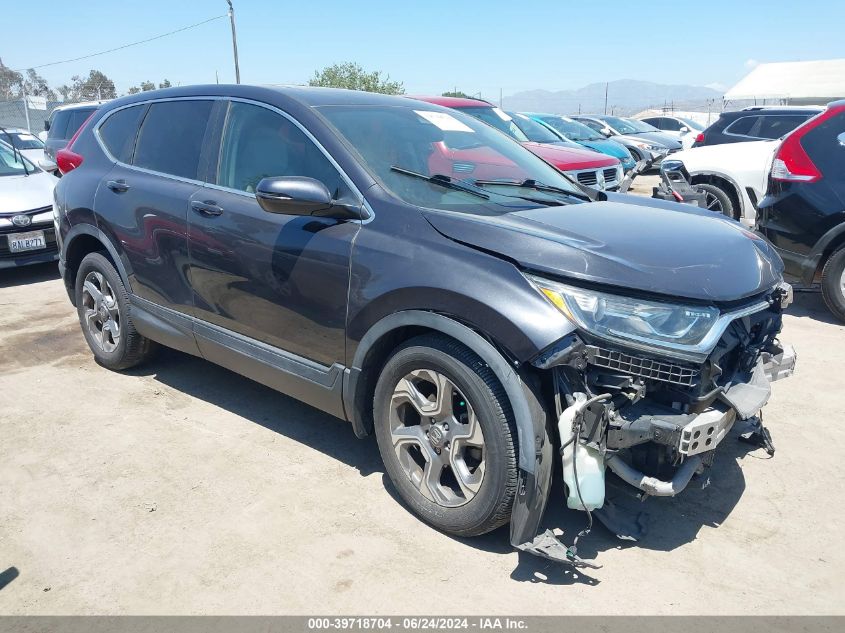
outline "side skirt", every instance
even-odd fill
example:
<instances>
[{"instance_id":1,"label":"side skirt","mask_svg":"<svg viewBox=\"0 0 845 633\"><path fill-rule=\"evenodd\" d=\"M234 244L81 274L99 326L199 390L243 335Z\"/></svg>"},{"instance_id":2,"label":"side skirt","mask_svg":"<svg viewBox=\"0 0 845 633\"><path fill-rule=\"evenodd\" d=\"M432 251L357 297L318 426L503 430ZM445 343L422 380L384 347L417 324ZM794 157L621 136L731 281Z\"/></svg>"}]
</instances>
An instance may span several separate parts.
<instances>
[{"instance_id":1,"label":"side skirt","mask_svg":"<svg viewBox=\"0 0 845 633\"><path fill-rule=\"evenodd\" d=\"M166 346L203 358L339 418L345 419L342 398L342 378L344 367L337 362L328 367L218 326L161 306L134 295L130 295L130 308L133 321L139 333Z\"/></svg>"}]
</instances>

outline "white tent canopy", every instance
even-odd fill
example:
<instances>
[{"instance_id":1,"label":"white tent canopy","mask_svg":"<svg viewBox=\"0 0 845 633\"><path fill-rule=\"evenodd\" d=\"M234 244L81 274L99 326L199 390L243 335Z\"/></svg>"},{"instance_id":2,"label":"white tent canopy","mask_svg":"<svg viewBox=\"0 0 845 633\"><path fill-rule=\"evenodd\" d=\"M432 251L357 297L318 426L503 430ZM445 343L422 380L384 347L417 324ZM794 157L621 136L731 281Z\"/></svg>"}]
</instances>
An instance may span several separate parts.
<instances>
[{"instance_id":1,"label":"white tent canopy","mask_svg":"<svg viewBox=\"0 0 845 633\"><path fill-rule=\"evenodd\" d=\"M766 63L757 66L724 95L724 100L776 99L791 104L817 104L822 105L834 100L845 98L845 59L815 61Z\"/></svg>"}]
</instances>

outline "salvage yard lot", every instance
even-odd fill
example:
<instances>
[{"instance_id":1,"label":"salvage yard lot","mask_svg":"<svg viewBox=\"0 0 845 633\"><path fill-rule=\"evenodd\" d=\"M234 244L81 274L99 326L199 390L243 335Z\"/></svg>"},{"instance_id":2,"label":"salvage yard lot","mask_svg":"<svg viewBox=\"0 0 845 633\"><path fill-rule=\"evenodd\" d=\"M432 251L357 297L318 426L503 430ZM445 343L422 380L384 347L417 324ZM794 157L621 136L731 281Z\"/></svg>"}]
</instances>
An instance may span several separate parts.
<instances>
[{"instance_id":1,"label":"salvage yard lot","mask_svg":"<svg viewBox=\"0 0 845 633\"><path fill-rule=\"evenodd\" d=\"M720 451L707 489L698 482L677 500L648 500L653 530L640 545L617 542L600 526L582 542L579 553L605 566L585 575L510 550L506 529L475 540L453 539L422 524L396 501L382 468L374 440L357 441L348 425L203 360L166 350L150 364L120 375L95 365L53 265L0 272L0 611L5 614L154 613L263 614L320 613L438 614L845 613L845 572L842 440L845 327L834 322L816 293L800 294L785 318L783 338L799 350L796 376L776 384L765 415L778 451L773 459L728 437ZM559 484L553 492L545 523L572 535L582 527L583 515L566 512Z\"/></svg>"}]
</instances>

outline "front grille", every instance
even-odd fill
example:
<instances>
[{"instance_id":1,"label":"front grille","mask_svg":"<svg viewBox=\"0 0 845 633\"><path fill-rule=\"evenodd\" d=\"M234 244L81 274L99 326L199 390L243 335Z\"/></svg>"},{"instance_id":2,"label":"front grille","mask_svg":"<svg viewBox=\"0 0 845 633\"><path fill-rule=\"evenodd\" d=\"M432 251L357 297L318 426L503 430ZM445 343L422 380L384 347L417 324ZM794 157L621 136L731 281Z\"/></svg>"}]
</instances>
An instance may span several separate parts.
<instances>
[{"instance_id":1,"label":"front grille","mask_svg":"<svg viewBox=\"0 0 845 633\"><path fill-rule=\"evenodd\" d=\"M699 373L699 369L677 365L671 363L639 357L595 346L586 346L587 358L589 363L601 367L645 378L687 387L693 386Z\"/></svg>"},{"instance_id":2,"label":"front grille","mask_svg":"<svg viewBox=\"0 0 845 633\"><path fill-rule=\"evenodd\" d=\"M34 215L47 212L52 212L52 206L46 206L44 207L22 211L0 213L0 217L6 218L10 218L19 215Z\"/></svg>"},{"instance_id":3,"label":"front grille","mask_svg":"<svg viewBox=\"0 0 845 633\"><path fill-rule=\"evenodd\" d=\"M598 183L597 175L597 171L583 171L578 173L577 174L577 179L580 184L587 186L594 186Z\"/></svg>"},{"instance_id":4,"label":"front grille","mask_svg":"<svg viewBox=\"0 0 845 633\"><path fill-rule=\"evenodd\" d=\"M617 179L617 170L614 166L614 168L603 169L604 179L608 185L615 183Z\"/></svg>"}]
</instances>

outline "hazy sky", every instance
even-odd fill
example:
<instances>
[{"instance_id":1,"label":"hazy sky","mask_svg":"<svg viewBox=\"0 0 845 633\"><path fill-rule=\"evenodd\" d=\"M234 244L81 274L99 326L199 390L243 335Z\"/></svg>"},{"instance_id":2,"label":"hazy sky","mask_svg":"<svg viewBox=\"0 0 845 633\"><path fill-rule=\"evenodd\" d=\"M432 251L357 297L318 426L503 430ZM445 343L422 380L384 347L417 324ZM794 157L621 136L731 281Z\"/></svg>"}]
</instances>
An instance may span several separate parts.
<instances>
[{"instance_id":1,"label":"hazy sky","mask_svg":"<svg viewBox=\"0 0 845 633\"><path fill-rule=\"evenodd\" d=\"M305 83L317 68L341 61L357 61L369 70L380 70L401 81L411 94L437 93L454 88L491 97L536 88L555 90L580 87L589 83L626 78L729 88L758 61L785 61L845 57L845 4L842 0L762 1L737 0L663 1L579 0L388 1L378 0L234 0L243 83ZM131 2L115 0L52 0L33 3L0 0L0 17L5 25L0 38L0 57L8 67L20 69L85 55L164 33L226 12L226 0L148 0ZM221 83L234 81L229 19L222 19L146 44L85 60L38 69L54 87L96 67L113 79L120 93L146 79L186 84L214 82L217 71Z\"/></svg>"}]
</instances>

